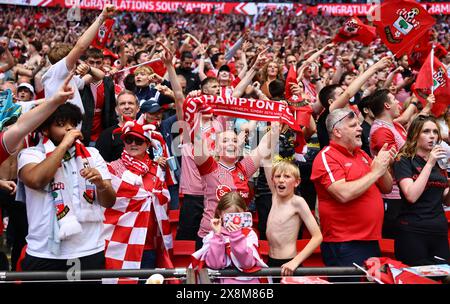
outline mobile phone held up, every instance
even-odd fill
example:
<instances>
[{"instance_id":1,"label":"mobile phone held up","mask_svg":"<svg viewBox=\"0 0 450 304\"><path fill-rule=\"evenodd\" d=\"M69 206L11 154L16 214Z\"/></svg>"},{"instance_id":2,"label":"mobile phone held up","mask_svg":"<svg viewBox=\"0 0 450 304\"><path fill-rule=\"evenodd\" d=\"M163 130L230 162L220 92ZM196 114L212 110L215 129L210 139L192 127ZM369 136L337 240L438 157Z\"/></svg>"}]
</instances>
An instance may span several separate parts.
<instances>
[{"instance_id":1,"label":"mobile phone held up","mask_svg":"<svg viewBox=\"0 0 450 304\"><path fill-rule=\"evenodd\" d=\"M225 214L223 219L224 223L224 226L227 227L228 223L232 222L236 225L238 225L242 227L240 228L248 227L252 227L252 214L249 212L241 212L239 213L227 213Z\"/></svg>"}]
</instances>

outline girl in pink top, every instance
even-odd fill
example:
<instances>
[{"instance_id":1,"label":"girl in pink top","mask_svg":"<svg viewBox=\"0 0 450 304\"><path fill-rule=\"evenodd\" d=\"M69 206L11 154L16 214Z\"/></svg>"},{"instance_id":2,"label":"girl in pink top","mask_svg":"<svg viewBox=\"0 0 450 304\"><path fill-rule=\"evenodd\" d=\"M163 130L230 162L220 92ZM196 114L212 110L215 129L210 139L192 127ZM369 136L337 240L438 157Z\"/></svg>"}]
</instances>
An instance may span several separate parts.
<instances>
[{"instance_id":1,"label":"girl in pink top","mask_svg":"<svg viewBox=\"0 0 450 304\"><path fill-rule=\"evenodd\" d=\"M222 220L226 213L245 212L247 208L245 201L238 192L229 192L222 197L218 203L214 218L210 220L212 229L204 239L203 247L199 250L192 254L193 258L192 266L195 268L203 268L204 266L216 270L234 267L243 272L249 273L257 271L263 267L267 267L259 255L257 248L259 247L257 235L251 228L244 228L237 224L230 222L225 225ZM220 283L238 284L245 283L261 283L261 279L248 277L236 277L219 279Z\"/></svg>"}]
</instances>

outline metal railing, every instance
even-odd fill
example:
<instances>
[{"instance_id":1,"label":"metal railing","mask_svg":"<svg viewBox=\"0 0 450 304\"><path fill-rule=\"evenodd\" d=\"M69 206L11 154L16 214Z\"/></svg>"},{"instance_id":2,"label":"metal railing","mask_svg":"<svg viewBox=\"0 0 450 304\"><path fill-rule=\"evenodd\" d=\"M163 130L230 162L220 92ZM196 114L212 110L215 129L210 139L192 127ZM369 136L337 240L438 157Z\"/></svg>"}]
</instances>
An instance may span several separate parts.
<instances>
[{"instance_id":1,"label":"metal railing","mask_svg":"<svg viewBox=\"0 0 450 304\"><path fill-rule=\"evenodd\" d=\"M194 270L189 268L161 269L114 270L87 270L65 271L46 271L0 272L0 283L13 282L70 282L74 283L88 281L101 281L101 279L116 278L137 278L140 280L145 280L154 274L160 274L166 279L180 279L187 284L196 284L196 274ZM218 278L243 276L248 277L281 277L281 268L276 267L272 268L264 268L258 271L251 273L244 273L234 269L225 269L219 270L203 269L198 272L198 283L203 284L207 284ZM319 276L342 277L346 276L365 277L364 271L355 267L300 267L295 270L294 276Z\"/></svg>"}]
</instances>

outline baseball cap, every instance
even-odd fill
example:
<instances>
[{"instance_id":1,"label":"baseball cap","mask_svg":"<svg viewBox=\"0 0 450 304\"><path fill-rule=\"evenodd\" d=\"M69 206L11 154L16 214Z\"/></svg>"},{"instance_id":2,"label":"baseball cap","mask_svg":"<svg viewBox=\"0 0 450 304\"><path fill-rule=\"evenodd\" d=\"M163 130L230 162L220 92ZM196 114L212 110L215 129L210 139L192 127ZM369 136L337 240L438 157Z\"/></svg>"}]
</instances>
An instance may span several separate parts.
<instances>
[{"instance_id":1,"label":"baseball cap","mask_svg":"<svg viewBox=\"0 0 450 304\"><path fill-rule=\"evenodd\" d=\"M17 91L22 88L27 88L33 95L34 96L35 94L34 89L32 85L28 83L22 83L18 85L17 90Z\"/></svg>"},{"instance_id":2,"label":"baseball cap","mask_svg":"<svg viewBox=\"0 0 450 304\"><path fill-rule=\"evenodd\" d=\"M143 113L154 113L158 112L163 109L162 108L158 102L153 100L148 100L141 104L140 108L140 112Z\"/></svg>"}]
</instances>

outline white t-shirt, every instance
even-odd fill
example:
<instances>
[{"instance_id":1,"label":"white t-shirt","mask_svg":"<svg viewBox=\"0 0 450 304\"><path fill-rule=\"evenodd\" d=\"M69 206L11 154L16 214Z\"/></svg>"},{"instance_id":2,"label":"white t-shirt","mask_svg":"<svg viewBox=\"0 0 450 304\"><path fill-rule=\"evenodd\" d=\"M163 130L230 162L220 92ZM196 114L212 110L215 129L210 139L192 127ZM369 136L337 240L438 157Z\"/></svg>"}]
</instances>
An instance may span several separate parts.
<instances>
[{"instance_id":1,"label":"white t-shirt","mask_svg":"<svg viewBox=\"0 0 450 304\"><path fill-rule=\"evenodd\" d=\"M35 190L25 186L27 216L28 220L28 233L26 240L28 245L27 250L28 254L35 257L53 259L69 259L87 256L97 253L104 250L105 240L101 237L104 227L103 222L79 222L82 226L82 232L62 241L60 247L60 255L56 256L48 250L48 239L51 229L51 215L55 216L52 208L54 208L53 200L49 192L45 190ZM18 156L18 170L30 163L39 163L45 159L45 155L43 151L35 147L31 147L21 151ZM95 167L100 173L103 179L112 179L105 162L96 148L87 147L95 163ZM72 184L72 204L75 206L80 204L78 189L77 171L73 169L71 178ZM75 157L70 160L72 168L76 168ZM99 204L96 200L93 204Z\"/></svg>"},{"instance_id":2,"label":"white t-shirt","mask_svg":"<svg viewBox=\"0 0 450 304\"><path fill-rule=\"evenodd\" d=\"M66 64L66 58L62 59L50 67L47 72L43 75L42 79L42 83L44 88L45 98L49 98L53 96L59 89L62 84L63 84L64 80L68 75L69 71ZM71 80L69 84L74 88L74 98L67 101L79 106L83 115L85 113L84 109L79 91L83 89L85 84L81 77L75 75Z\"/></svg>"}]
</instances>

